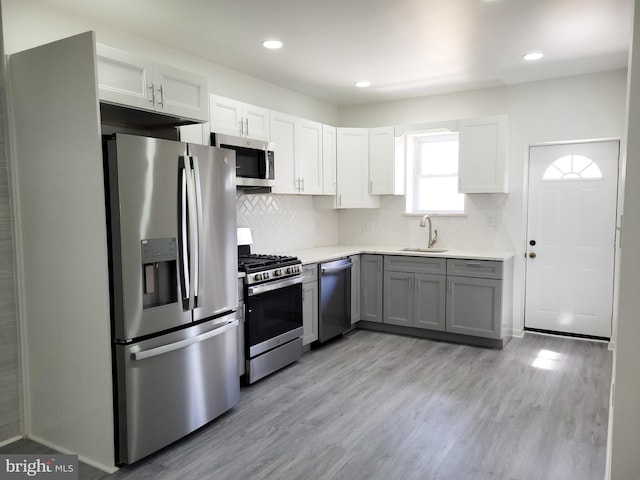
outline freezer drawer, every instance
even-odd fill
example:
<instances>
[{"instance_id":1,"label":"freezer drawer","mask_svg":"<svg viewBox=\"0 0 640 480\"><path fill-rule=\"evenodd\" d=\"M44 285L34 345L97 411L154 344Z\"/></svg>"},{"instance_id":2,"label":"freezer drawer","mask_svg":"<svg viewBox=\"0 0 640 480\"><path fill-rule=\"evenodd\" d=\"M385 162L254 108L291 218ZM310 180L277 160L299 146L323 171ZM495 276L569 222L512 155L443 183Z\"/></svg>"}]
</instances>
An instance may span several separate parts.
<instances>
[{"instance_id":1,"label":"freezer drawer","mask_svg":"<svg viewBox=\"0 0 640 480\"><path fill-rule=\"evenodd\" d=\"M235 405L239 400L238 353L238 327L237 312L227 316L131 345L116 345L117 385L117 395L118 403L116 415L118 432L117 436L118 464L132 463L166 446L204 425Z\"/></svg>"}]
</instances>

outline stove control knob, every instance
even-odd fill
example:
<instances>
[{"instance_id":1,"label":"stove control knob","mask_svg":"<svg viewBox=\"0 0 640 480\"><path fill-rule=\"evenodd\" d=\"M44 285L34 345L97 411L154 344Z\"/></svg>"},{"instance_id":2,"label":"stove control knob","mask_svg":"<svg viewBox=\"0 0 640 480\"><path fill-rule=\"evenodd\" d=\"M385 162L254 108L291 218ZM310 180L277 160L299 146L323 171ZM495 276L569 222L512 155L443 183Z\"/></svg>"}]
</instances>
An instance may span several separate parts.
<instances>
[{"instance_id":1,"label":"stove control knob","mask_svg":"<svg viewBox=\"0 0 640 480\"><path fill-rule=\"evenodd\" d=\"M282 270L280 269L275 269L273 273L274 277L277 277L282 276Z\"/></svg>"},{"instance_id":2,"label":"stove control knob","mask_svg":"<svg viewBox=\"0 0 640 480\"><path fill-rule=\"evenodd\" d=\"M270 278L270 276L269 272L265 272L263 275L263 279L266 280Z\"/></svg>"},{"instance_id":3,"label":"stove control knob","mask_svg":"<svg viewBox=\"0 0 640 480\"><path fill-rule=\"evenodd\" d=\"M257 281L261 281L263 277L262 274L256 274L254 277L255 280Z\"/></svg>"}]
</instances>

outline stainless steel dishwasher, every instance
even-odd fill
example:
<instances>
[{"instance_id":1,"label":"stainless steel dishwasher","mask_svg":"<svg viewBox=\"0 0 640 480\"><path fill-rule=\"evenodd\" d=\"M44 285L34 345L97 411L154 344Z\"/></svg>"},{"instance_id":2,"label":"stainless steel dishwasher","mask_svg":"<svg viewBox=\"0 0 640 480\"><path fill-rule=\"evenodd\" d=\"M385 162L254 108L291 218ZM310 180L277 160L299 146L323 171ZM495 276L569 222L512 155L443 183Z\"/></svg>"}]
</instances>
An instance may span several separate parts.
<instances>
[{"instance_id":1,"label":"stainless steel dishwasher","mask_svg":"<svg viewBox=\"0 0 640 480\"><path fill-rule=\"evenodd\" d=\"M346 258L320 264L319 276L319 342L321 343L342 334L351 328L351 258Z\"/></svg>"}]
</instances>

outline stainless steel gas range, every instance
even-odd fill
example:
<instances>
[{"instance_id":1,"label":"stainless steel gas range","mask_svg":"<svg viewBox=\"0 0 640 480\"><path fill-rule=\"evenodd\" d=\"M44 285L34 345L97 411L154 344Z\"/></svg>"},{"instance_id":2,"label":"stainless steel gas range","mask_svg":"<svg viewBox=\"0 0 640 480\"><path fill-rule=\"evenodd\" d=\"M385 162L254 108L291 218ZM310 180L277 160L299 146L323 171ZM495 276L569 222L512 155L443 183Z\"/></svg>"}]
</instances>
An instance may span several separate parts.
<instances>
[{"instance_id":1,"label":"stainless steel gas range","mask_svg":"<svg viewBox=\"0 0 640 480\"><path fill-rule=\"evenodd\" d=\"M246 379L248 383L252 383L300 359L303 352L302 340L303 330L302 307L302 269L300 260L295 257L275 255L264 255L250 254L250 244L238 245L238 270L246 274L244 282L245 314L245 341Z\"/></svg>"}]
</instances>

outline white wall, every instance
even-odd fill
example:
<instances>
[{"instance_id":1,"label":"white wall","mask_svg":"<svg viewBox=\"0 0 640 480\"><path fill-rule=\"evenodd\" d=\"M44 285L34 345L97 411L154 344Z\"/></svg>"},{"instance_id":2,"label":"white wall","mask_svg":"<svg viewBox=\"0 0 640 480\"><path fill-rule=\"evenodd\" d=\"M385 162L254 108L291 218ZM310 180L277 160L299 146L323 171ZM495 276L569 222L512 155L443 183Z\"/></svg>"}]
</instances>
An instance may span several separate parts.
<instances>
[{"instance_id":1,"label":"white wall","mask_svg":"<svg viewBox=\"0 0 640 480\"><path fill-rule=\"evenodd\" d=\"M515 275L514 330L523 328L524 252L526 229L526 192L524 180L527 171L528 147L533 144L612 137L619 138L624 134L626 69L602 73L431 97L340 108L338 121L340 126L363 126L368 127L442 121L505 113L509 115L509 142L508 159L510 194L467 195L467 215L463 217L436 217L434 223L439 232L439 246L451 248L512 249L516 252ZM404 201L400 198L384 198L381 210L357 210L341 212L339 216L340 242L352 244L373 242L390 245L414 245L424 243L424 229L419 228L417 217L404 216ZM488 226L486 218L489 214L498 221L495 227Z\"/></svg>"},{"instance_id":2,"label":"white wall","mask_svg":"<svg viewBox=\"0 0 640 480\"><path fill-rule=\"evenodd\" d=\"M98 42L135 53L155 61L208 76L210 91L217 94L283 112L329 124L335 124L337 117L337 107L211 63L188 53L174 50L136 36L130 33L112 28L98 21L79 17L53 10L40 0L1 0L2 5L5 45L5 52L9 54L94 29ZM179 29L174 32L168 32L167 35L179 35Z\"/></svg>"},{"instance_id":3,"label":"white wall","mask_svg":"<svg viewBox=\"0 0 640 480\"><path fill-rule=\"evenodd\" d=\"M640 376L639 372L640 358L640 297L637 292L640 281L640 201L640 105L640 9L636 3L634 18L634 28L629 77L627 145L625 180L623 239L621 262L618 322L618 336L614 367L613 409L610 413L609 457L610 479L621 480L640 478L640 416L637 411L640 404Z\"/></svg>"}]
</instances>

